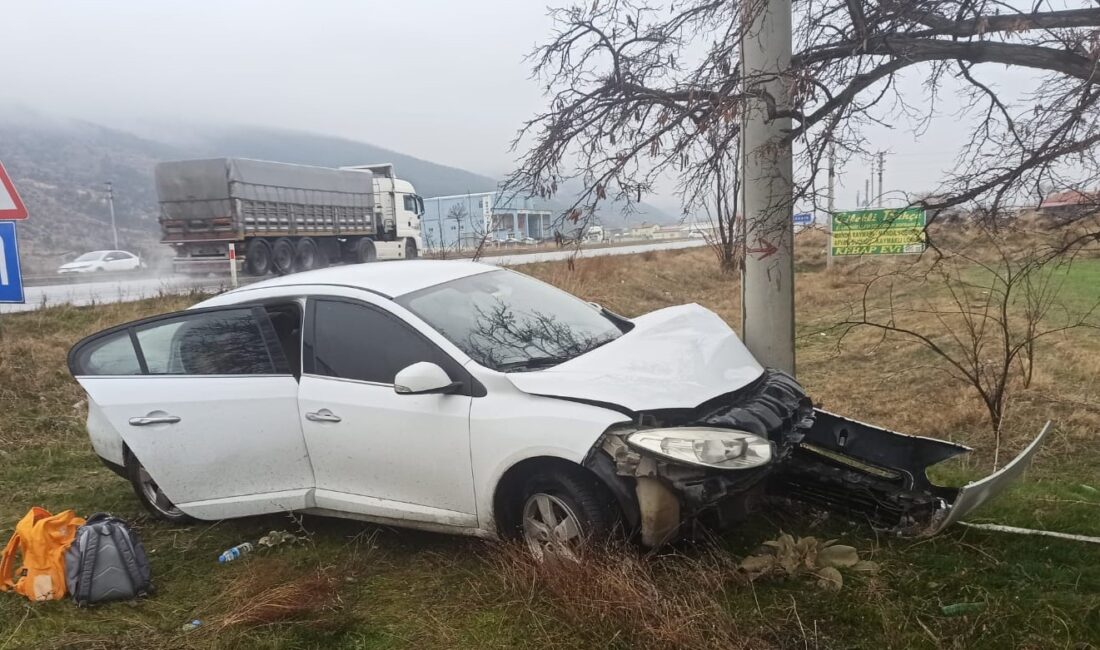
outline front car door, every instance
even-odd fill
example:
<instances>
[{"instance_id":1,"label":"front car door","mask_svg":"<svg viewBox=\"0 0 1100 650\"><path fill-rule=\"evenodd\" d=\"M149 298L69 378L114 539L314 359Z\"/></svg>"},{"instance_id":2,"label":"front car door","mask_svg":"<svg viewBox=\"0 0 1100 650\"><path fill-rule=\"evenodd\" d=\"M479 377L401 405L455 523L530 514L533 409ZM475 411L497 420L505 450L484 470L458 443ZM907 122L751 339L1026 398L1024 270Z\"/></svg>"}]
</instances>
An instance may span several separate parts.
<instances>
[{"instance_id":1,"label":"front car door","mask_svg":"<svg viewBox=\"0 0 1100 650\"><path fill-rule=\"evenodd\" d=\"M385 308L349 298L325 297L308 300L299 404L303 430L316 478L315 500L318 508L355 513L381 519L412 521L446 527L473 527L477 524L469 446L469 415L475 382L463 368L420 333ZM462 390L454 394L405 395L394 392L395 373L421 360L437 363L455 380L465 383Z\"/></svg>"},{"instance_id":2,"label":"front car door","mask_svg":"<svg viewBox=\"0 0 1100 650\"><path fill-rule=\"evenodd\" d=\"M186 311L124 325L90 337L73 348L70 358L70 370L89 395L89 426L107 427L120 437L168 498L185 513L205 520L305 508L314 480L299 423L297 404L298 386L264 306L236 306Z\"/></svg>"}]
</instances>

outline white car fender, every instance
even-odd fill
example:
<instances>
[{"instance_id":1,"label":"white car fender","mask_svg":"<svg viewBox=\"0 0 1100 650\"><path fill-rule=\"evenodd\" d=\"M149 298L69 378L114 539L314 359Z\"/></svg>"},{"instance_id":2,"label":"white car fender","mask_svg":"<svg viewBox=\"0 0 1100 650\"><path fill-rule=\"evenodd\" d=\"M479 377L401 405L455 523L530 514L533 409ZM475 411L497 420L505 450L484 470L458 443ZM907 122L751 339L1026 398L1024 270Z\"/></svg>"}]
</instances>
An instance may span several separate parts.
<instances>
[{"instance_id":1,"label":"white car fender","mask_svg":"<svg viewBox=\"0 0 1100 650\"><path fill-rule=\"evenodd\" d=\"M88 398L88 409L87 428L92 446L97 455L106 461L119 466L124 466L124 442L102 412L101 408L92 400Z\"/></svg>"},{"instance_id":2,"label":"white car fender","mask_svg":"<svg viewBox=\"0 0 1100 650\"><path fill-rule=\"evenodd\" d=\"M494 499L498 484L507 471L524 460L541 457L559 458L579 465L610 425L630 421L625 415L607 408L554 398L531 396L516 389L502 373L481 372L478 378L485 384L488 394L484 397L474 399L471 408L471 458L479 527L489 533L496 534Z\"/></svg>"}]
</instances>

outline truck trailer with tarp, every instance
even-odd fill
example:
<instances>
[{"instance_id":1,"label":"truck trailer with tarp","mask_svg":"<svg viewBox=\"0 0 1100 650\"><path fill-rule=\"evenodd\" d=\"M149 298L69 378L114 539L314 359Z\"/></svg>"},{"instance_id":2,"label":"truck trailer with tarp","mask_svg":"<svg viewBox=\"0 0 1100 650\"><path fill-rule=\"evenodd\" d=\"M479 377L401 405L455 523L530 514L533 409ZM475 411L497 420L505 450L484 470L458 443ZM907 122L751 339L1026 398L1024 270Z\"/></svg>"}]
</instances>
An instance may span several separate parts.
<instances>
[{"instance_id":1,"label":"truck trailer with tarp","mask_svg":"<svg viewBox=\"0 0 1100 650\"><path fill-rule=\"evenodd\" d=\"M231 264L243 263L243 270L251 275L282 274L313 269L341 262L357 263L417 257L420 250L420 222L424 205L410 182L396 178L391 164L367 165L339 169L238 158L216 158L158 163L155 170L163 242L175 249L174 270L186 273L228 272Z\"/></svg>"}]
</instances>

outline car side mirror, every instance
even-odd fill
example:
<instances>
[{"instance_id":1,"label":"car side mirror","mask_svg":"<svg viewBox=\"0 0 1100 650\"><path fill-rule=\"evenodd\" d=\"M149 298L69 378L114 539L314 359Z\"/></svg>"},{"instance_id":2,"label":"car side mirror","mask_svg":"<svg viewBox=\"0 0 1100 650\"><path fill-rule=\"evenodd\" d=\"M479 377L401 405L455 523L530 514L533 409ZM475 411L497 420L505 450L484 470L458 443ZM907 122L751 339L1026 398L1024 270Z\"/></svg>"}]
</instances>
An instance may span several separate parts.
<instances>
[{"instance_id":1,"label":"car side mirror","mask_svg":"<svg viewBox=\"0 0 1100 650\"><path fill-rule=\"evenodd\" d=\"M426 394L443 394L452 393L462 388L462 382L452 381L446 372L439 365L429 362L418 362L407 367L398 372L394 380L394 389L396 393L405 395Z\"/></svg>"}]
</instances>

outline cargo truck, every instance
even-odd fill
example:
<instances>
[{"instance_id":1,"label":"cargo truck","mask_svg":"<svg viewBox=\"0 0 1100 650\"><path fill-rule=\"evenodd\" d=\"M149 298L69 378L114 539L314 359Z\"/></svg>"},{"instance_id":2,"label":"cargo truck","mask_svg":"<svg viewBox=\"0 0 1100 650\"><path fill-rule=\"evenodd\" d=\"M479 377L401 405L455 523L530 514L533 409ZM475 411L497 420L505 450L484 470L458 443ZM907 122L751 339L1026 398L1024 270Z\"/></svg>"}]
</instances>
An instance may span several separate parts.
<instances>
[{"instance_id":1,"label":"cargo truck","mask_svg":"<svg viewBox=\"0 0 1100 650\"><path fill-rule=\"evenodd\" d=\"M233 263L250 275L285 274L345 262L356 263L415 258L421 249L420 224L424 207L412 184L395 176L392 164L364 165L337 169L239 158L208 159L162 162L154 168L163 243L175 248L174 271L185 273L228 272L232 243L236 259Z\"/></svg>"}]
</instances>

